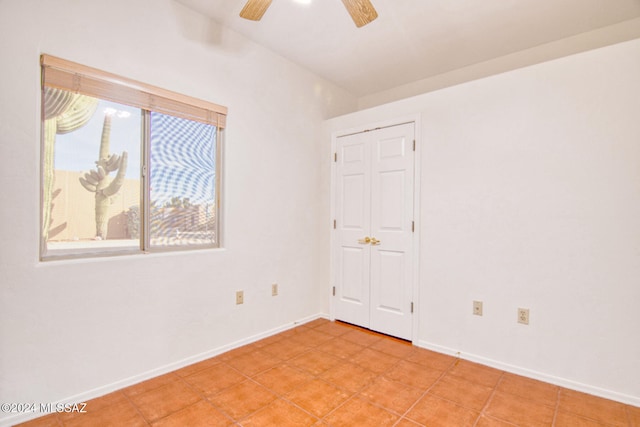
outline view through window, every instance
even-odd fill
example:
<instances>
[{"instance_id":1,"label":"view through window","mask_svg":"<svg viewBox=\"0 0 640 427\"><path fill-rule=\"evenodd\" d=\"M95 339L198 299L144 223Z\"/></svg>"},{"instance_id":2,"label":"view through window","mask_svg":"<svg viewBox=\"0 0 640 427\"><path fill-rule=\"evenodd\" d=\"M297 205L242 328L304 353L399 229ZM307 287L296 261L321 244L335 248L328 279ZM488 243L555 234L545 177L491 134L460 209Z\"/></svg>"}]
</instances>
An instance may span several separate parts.
<instances>
[{"instance_id":1,"label":"view through window","mask_svg":"<svg viewBox=\"0 0 640 427\"><path fill-rule=\"evenodd\" d=\"M150 140L150 227L149 234L151 247L190 244L215 244L215 214L216 198L215 177L216 129L212 126L167 115L151 112Z\"/></svg>"},{"instance_id":2,"label":"view through window","mask_svg":"<svg viewBox=\"0 0 640 427\"><path fill-rule=\"evenodd\" d=\"M69 90L57 84L48 85L46 67L43 91L42 240L41 257L45 259L63 257L91 256L157 250L187 249L219 246L220 177L221 121L210 110L200 114L204 119L197 120L199 111L187 103L168 103L172 109L155 108L137 100L133 102L116 102L118 97L103 89L95 90L89 83L86 90ZM181 102L190 98L176 95ZM124 101L131 101L125 90ZM77 86L77 78L70 80ZM173 93L159 90L164 95ZM97 71L89 68L87 74Z\"/></svg>"}]
</instances>

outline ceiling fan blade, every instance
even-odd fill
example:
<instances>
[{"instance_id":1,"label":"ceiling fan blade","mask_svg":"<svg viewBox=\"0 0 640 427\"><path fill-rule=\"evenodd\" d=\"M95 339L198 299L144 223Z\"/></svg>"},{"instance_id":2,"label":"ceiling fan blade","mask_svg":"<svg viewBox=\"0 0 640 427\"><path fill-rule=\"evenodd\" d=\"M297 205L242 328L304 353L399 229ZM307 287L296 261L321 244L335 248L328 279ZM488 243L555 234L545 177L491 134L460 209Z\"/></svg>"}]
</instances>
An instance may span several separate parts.
<instances>
[{"instance_id":1,"label":"ceiling fan blade","mask_svg":"<svg viewBox=\"0 0 640 427\"><path fill-rule=\"evenodd\" d=\"M369 0L342 0L345 6L352 18L358 28L363 26L371 22L377 18L378 14Z\"/></svg>"},{"instance_id":2,"label":"ceiling fan blade","mask_svg":"<svg viewBox=\"0 0 640 427\"><path fill-rule=\"evenodd\" d=\"M273 0L248 0L243 9L241 10L240 15L241 17L249 20L258 21L260 20Z\"/></svg>"}]
</instances>

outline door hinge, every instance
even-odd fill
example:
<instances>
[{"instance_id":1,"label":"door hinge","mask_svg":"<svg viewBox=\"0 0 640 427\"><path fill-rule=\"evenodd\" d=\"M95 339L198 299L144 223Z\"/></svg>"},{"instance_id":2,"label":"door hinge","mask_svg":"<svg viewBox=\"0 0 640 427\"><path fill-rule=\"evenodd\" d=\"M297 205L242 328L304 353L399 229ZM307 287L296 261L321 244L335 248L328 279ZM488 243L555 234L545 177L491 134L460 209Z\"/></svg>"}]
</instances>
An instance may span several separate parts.
<instances>
[{"instance_id":1,"label":"door hinge","mask_svg":"<svg viewBox=\"0 0 640 427\"><path fill-rule=\"evenodd\" d=\"M337 222L334 218L333 223L333 228L336 229L337 227Z\"/></svg>"},{"instance_id":2,"label":"door hinge","mask_svg":"<svg viewBox=\"0 0 640 427\"><path fill-rule=\"evenodd\" d=\"M336 290L335 285L332 290L333 297L334 296L336 295Z\"/></svg>"},{"instance_id":3,"label":"door hinge","mask_svg":"<svg viewBox=\"0 0 640 427\"><path fill-rule=\"evenodd\" d=\"M337 162L337 152L335 152L334 155L334 162Z\"/></svg>"},{"instance_id":4,"label":"door hinge","mask_svg":"<svg viewBox=\"0 0 640 427\"><path fill-rule=\"evenodd\" d=\"M414 313L414 304L415 303L411 302L411 313Z\"/></svg>"},{"instance_id":5,"label":"door hinge","mask_svg":"<svg viewBox=\"0 0 640 427\"><path fill-rule=\"evenodd\" d=\"M416 141L414 138L413 143L413 150L415 153L416 149Z\"/></svg>"},{"instance_id":6,"label":"door hinge","mask_svg":"<svg viewBox=\"0 0 640 427\"><path fill-rule=\"evenodd\" d=\"M412 232L415 232L415 221L412 221L412 226L411 228Z\"/></svg>"}]
</instances>

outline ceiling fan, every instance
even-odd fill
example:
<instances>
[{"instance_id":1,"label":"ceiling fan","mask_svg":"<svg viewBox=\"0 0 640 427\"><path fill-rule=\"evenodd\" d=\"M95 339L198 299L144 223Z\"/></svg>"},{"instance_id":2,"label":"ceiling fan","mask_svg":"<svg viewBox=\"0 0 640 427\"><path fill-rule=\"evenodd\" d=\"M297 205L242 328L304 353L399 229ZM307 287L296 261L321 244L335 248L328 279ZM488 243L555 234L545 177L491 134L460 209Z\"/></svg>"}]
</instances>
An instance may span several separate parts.
<instances>
[{"instance_id":1,"label":"ceiling fan","mask_svg":"<svg viewBox=\"0 0 640 427\"><path fill-rule=\"evenodd\" d=\"M361 27L371 22L377 18L378 14L369 0L342 0L342 1L357 27ZM249 20L258 21L260 20L273 0L248 0L244 7L240 13L241 17Z\"/></svg>"}]
</instances>

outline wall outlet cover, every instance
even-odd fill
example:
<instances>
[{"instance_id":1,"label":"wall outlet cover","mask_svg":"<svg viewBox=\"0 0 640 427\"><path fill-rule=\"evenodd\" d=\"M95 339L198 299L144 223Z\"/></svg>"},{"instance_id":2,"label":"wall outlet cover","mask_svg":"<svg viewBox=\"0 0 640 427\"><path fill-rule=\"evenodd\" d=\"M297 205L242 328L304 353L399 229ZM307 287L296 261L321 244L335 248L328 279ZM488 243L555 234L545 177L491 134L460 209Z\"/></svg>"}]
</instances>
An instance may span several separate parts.
<instances>
[{"instance_id":1,"label":"wall outlet cover","mask_svg":"<svg viewBox=\"0 0 640 427\"><path fill-rule=\"evenodd\" d=\"M473 301L473 314L478 316L482 316L483 314L483 302L481 301Z\"/></svg>"},{"instance_id":2,"label":"wall outlet cover","mask_svg":"<svg viewBox=\"0 0 640 427\"><path fill-rule=\"evenodd\" d=\"M519 308L518 309L518 323L524 324L527 325L529 324L529 309Z\"/></svg>"}]
</instances>

